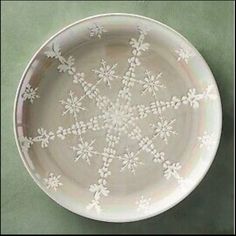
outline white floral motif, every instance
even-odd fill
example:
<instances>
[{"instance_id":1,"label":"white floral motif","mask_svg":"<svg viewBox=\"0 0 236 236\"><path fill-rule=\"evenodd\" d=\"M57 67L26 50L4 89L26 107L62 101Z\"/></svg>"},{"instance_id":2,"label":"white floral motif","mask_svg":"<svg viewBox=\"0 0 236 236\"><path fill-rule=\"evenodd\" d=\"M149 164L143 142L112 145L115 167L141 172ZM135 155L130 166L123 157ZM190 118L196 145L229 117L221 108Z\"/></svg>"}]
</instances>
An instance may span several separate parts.
<instances>
[{"instance_id":1,"label":"white floral motif","mask_svg":"<svg viewBox=\"0 0 236 236\"><path fill-rule=\"evenodd\" d=\"M60 103L65 106L65 111L61 114L64 115L68 113L68 112L73 115L73 116L75 119L81 110L85 110L85 108L80 105L82 105L79 99L77 98L79 97L74 96L74 94L71 90L69 93L69 97L65 100L67 101L61 100Z\"/></svg>"},{"instance_id":2,"label":"white floral motif","mask_svg":"<svg viewBox=\"0 0 236 236\"><path fill-rule=\"evenodd\" d=\"M170 179L172 176L176 178L177 179L181 178L180 177L177 171L180 169L181 169L181 167L180 163L171 163L170 161L166 161L163 163L164 171L164 177L165 175L166 179Z\"/></svg>"},{"instance_id":3,"label":"white floral motif","mask_svg":"<svg viewBox=\"0 0 236 236\"><path fill-rule=\"evenodd\" d=\"M33 141L36 142L41 142L41 147L44 148L48 146L49 142L49 140L53 140L55 137L54 133L51 131L48 132L44 129L43 128L39 128L37 131L39 135L33 138Z\"/></svg>"},{"instance_id":4,"label":"white floral motif","mask_svg":"<svg viewBox=\"0 0 236 236\"><path fill-rule=\"evenodd\" d=\"M160 121L158 121L156 125L154 124L153 124L150 126L154 128L155 135L160 137L167 145L168 141L168 136L169 138L171 134L175 134L175 135L177 134L175 130L174 132L172 125L175 121L175 119L174 119L170 121L164 120L163 117L160 117Z\"/></svg>"},{"instance_id":5,"label":"white floral motif","mask_svg":"<svg viewBox=\"0 0 236 236\"><path fill-rule=\"evenodd\" d=\"M195 54L191 48L187 46L182 46L182 47L174 51L176 52L178 56L177 61L181 61L181 60L185 62L187 65L188 63L190 58L194 57L195 55Z\"/></svg>"},{"instance_id":6,"label":"white floral motif","mask_svg":"<svg viewBox=\"0 0 236 236\"><path fill-rule=\"evenodd\" d=\"M204 93L202 95L205 100L209 99L214 100L217 98L217 97L215 93L212 93L213 87L213 85L209 85L206 89Z\"/></svg>"},{"instance_id":7,"label":"white floral motif","mask_svg":"<svg viewBox=\"0 0 236 236\"><path fill-rule=\"evenodd\" d=\"M79 142L78 147L74 147L74 146L72 147L73 151L77 152L76 153L75 162L76 162L80 159L86 160L89 165L90 163L90 159L88 158L92 157L93 151L93 146L92 146L95 141L94 139L90 144L87 142L80 143Z\"/></svg>"},{"instance_id":8,"label":"white floral motif","mask_svg":"<svg viewBox=\"0 0 236 236\"><path fill-rule=\"evenodd\" d=\"M127 169L132 172L131 173L135 174L135 170L139 164L140 165L143 164L143 163L139 161L138 156L136 155L132 152L130 152L127 148L127 153L125 153L123 157L120 157L120 158L122 161L122 166L121 171L124 171L127 167Z\"/></svg>"},{"instance_id":9,"label":"white floral motif","mask_svg":"<svg viewBox=\"0 0 236 236\"><path fill-rule=\"evenodd\" d=\"M66 61L58 66L59 73L60 72L68 72L69 74L73 74L75 72L74 63L75 60L74 59L72 56L69 56L67 60L68 61Z\"/></svg>"},{"instance_id":10,"label":"white floral motif","mask_svg":"<svg viewBox=\"0 0 236 236\"><path fill-rule=\"evenodd\" d=\"M141 35L145 35L146 36L150 30L150 29L151 28L146 25L137 25L137 29L138 31Z\"/></svg>"},{"instance_id":11,"label":"white floral motif","mask_svg":"<svg viewBox=\"0 0 236 236\"><path fill-rule=\"evenodd\" d=\"M90 37L96 37L101 38L103 33L107 32L104 28L104 27L96 23L95 23L90 27L89 28L89 33Z\"/></svg>"},{"instance_id":12,"label":"white floral motif","mask_svg":"<svg viewBox=\"0 0 236 236\"><path fill-rule=\"evenodd\" d=\"M150 71L145 71L145 73L146 77L144 78L143 85L143 89L142 94L145 94L147 92L152 93L153 96L155 96L157 91L161 88L165 88L165 86L161 84L159 79L162 77L162 73L160 73L155 77L153 74L152 76Z\"/></svg>"},{"instance_id":13,"label":"white floral motif","mask_svg":"<svg viewBox=\"0 0 236 236\"><path fill-rule=\"evenodd\" d=\"M96 208L95 209L98 214L101 212L101 208L99 200L100 198L97 200L93 199L91 202L91 203L88 204L86 208L87 210L91 210L92 208Z\"/></svg>"},{"instance_id":14,"label":"white floral motif","mask_svg":"<svg viewBox=\"0 0 236 236\"><path fill-rule=\"evenodd\" d=\"M102 66L98 69L100 70L93 69L94 73L98 76L98 78L103 80L110 88L111 86L110 81L114 80L112 79L116 79L119 77L115 75L115 73L114 69L116 68L117 64L111 65L113 66L107 65L107 64L105 60L103 59L101 60L101 64Z\"/></svg>"},{"instance_id":15,"label":"white floral motif","mask_svg":"<svg viewBox=\"0 0 236 236\"><path fill-rule=\"evenodd\" d=\"M63 185L60 181L59 179L61 178L61 175L56 176L54 173L49 173L49 174L48 178L45 178L44 180L48 189L54 189L52 190L57 191L58 188Z\"/></svg>"},{"instance_id":16,"label":"white floral motif","mask_svg":"<svg viewBox=\"0 0 236 236\"><path fill-rule=\"evenodd\" d=\"M138 212L142 212L147 213L150 211L150 206L151 198L146 198L142 195L138 201L136 201L137 209Z\"/></svg>"},{"instance_id":17,"label":"white floral motif","mask_svg":"<svg viewBox=\"0 0 236 236\"><path fill-rule=\"evenodd\" d=\"M206 132L204 132L203 136L199 137L198 138L200 142L200 148L206 147L207 150L210 150L215 146L216 142L216 137L214 133L209 134Z\"/></svg>"},{"instance_id":18,"label":"white floral motif","mask_svg":"<svg viewBox=\"0 0 236 236\"><path fill-rule=\"evenodd\" d=\"M95 199L99 198L100 195L108 196L109 192L109 191L106 186L105 188L103 184L96 185L98 184L92 184L94 185L90 185L89 191L93 192L95 195Z\"/></svg>"},{"instance_id":19,"label":"white floral motif","mask_svg":"<svg viewBox=\"0 0 236 236\"><path fill-rule=\"evenodd\" d=\"M69 75L73 75L76 71L75 72L74 61L75 61L73 57L71 56L68 57L68 59L63 58L61 55L61 53L59 45L57 43L53 43L51 48L50 50L45 52L45 55L50 58L55 58L59 60L60 61L60 65L57 68L59 72L68 72Z\"/></svg>"},{"instance_id":20,"label":"white floral motif","mask_svg":"<svg viewBox=\"0 0 236 236\"><path fill-rule=\"evenodd\" d=\"M128 105L120 105L117 101L115 104L111 104L111 106L104 112L103 116L105 128L106 128L110 131L113 130L121 132L122 131L126 132L129 125L132 123L133 119L132 107L131 107Z\"/></svg>"},{"instance_id":21,"label":"white floral motif","mask_svg":"<svg viewBox=\"0 0 236 236\"><path fill-rule=\"evenodd\" d=\"M24 92L22 95L22 97L24 101L28 99L31 102L29 103L33 103L36 98L39 98L39 95L37 93L38 88L32 88L30 84L27 84Z\"/></svg>"},{"instance_id":22,"label":"white floral motif","mask_svg":"<svg viewBox=\"0 0 236 236\"><path fill-rule=\"evenodd\" d=\"M51 50L46 51L45 54L46 56L50 58L54 58L59 59L61 57L61 53L59 45L57 43L53 43L50 49Z\"/></svg>"},{"instance_id":23,"label":"white floral motif","mask_svg":"<svg viewBox=\"0 0 236 236\"><path fill-rule=\"evenodd\" d=\"M109 192L110 192L106 186L106 180L103 178L102 178L98 180L98 184L96 184L90 185L89 191L93 193L94 193L94 198L87 206L87 210L89 210L93 208L95 208L96 212L99 214L101 211L100 201L101 196L108 196Z\"/></svg>"},{"instance_id":24,"label":"white floral motif","mask_svg":"<svg viewBox=\"0 0 236 236\"><path fill-rule=\"evenodd\" d=\"M20 145L22 148L23 152L27 152L30 147L33 143L33 141L31 137L20 136L22 137L19 138Z\"/></svg>"},{"instance_id":25,"label":"white floral motif","mask_svg":"<svg viewBox=\"0 0 236 236\"><path fill-rule=\"evenodd\" d=\"M199 106L199 100L201 100L203 96L202 94L196 94L196 89L189 89L189 93L188 91L187 96L183 96L182 99L183 104L188 104L194 108L198 108Z\"/></svg>"},{"instance_id":26,"label":"white floral motif","mask_svg":"<svg viewBox=\"0 0 236 236\"><path fill-rule=\"evenodd\" d=\"M132 52L134 56L140 56L142 52L142 51L146 51L149 47L149 44L147 43L143 43L143 40L140 40L144 38L143 37L145 36L141 37L141 39L139 38L138 40L134 38L133 37L130 41L130 45L135 49Z\"/></svg>"}]
</instances>

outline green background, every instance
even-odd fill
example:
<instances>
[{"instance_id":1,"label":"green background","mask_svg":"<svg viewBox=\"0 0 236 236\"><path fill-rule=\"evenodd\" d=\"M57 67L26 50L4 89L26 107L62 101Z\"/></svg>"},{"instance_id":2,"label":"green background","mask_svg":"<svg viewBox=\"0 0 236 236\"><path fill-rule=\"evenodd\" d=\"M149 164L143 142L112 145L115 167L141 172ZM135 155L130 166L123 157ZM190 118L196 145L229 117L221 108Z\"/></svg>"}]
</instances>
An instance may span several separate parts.
<instances>
[{"instance_id":1,"label":"green background","mask_svg":"<svg viewBox=\"0 0 236 236\"><path fill-rule=\"evenodd\" d=\"M10 2L1 2L2 24L1 37L2 41L1 68L2 77L1 82L1 138L2 142L1 157L1 213L2 233L42 233L55 234L64 233L68 234L97 233L207 233L233 233L233 164L234 160L233 149L233 116L234 52L234 39L233 35L234 17L234 2L222 2L218 1L204 2L191 1L187 2L149 1L131 1L121 2L103 1L77 2L73 1L67 2L60 1L48 2ZM46 40L60 29L73 22L88 16L110 12L123 12L139 14L161 21L178 31L193 43L207 61L215 77L220 91L223 108L223 132L219 148L213 164L205 178L192 194L175 207L160 215L140 222L115 224L90 220L74 214L56 204L37 187L23 166L14 141L12 120L13 102L17 86L24 69L33 54Z\"/></svg>"}]
</instances>

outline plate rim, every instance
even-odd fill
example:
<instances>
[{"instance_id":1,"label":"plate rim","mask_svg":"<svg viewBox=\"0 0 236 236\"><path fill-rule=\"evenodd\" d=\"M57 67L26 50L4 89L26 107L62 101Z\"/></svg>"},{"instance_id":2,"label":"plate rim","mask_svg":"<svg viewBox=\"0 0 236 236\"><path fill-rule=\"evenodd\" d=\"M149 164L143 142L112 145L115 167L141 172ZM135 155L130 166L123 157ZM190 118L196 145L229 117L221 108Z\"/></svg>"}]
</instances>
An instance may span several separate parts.
<instances>
[{"instance_id":1,"label":"plate rim","mask_svg":"<svg viewBox=\"0 0 236 236\"><path fill-rule=\"evenodd\" d=\"M42 44L31 57L26 66L19 81L15 95L13 109L13 127L14 137L19 154L24 166L31 177L43 192L47 194L47 196L59 205L75 214L91 219L105 222L118 223L133 222L153 217L159 215L164 212L172 208L177 205L190 195L198 186L202 181L208 172L216 156L217 151L219 147L220 142L222 133L222 118L223 118L221 97L219 91L215 78L209 66L206 61L200 53L188 39L187 39L181 34L169 26L161 22L148 17L136 14L124 13L105 13L103 14L98 14L83 18L72 23L64 27L60 30L55 33ZM215 148L214 152L212 152L212 156L207 165L201 177L192 185L191 190L189 190L181 196L178 200L171 204L167 207L153 213L149 213L144 215L136 215L132 218L116 218L110 219L106 217L102 217L98 215L91 213L86 214L86 210L82 211L76 211L69 206L61 203L53 197L31 172L20 147L16 127L16 119L17 115L16 112L17 104L20 93L21 86L30 67L35 58L38 54L49 42L62 33L68 29L76 25L89 20L96 18L104 17L105 16L124 16L137 18L152 22L157 24L169 30L177 35L182 39L188 43L198 54L198 55L204 63L213 80L212 81L216 89L216 93L219 100L219 135L216 141Z\"/></svg>"}]
</instances>

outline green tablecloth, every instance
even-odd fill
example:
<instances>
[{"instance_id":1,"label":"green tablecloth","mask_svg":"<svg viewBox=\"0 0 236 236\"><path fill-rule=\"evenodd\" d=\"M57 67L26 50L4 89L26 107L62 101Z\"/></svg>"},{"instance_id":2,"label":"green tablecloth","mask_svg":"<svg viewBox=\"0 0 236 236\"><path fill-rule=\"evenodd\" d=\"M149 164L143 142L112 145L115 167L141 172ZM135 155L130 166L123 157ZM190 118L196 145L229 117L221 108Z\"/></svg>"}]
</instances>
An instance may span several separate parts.
<instances>
[{"instance_id":1,"label":"green tablecloth","mask_svg":"<svg viewBox=\"0 0 236 236\"><path fill-rule=\"evenodd\" d=\"M233 81L234 77L233 48L233 2L199 2L195 1L185 2L151 1L115 2L109 1L97 2L93 1L69 2L58 1L46 2L20 2L1 2L2 28L2 53L1 58L2 62L1 69L2 73L1 120L2 156L1 161L1 213L2 233L52 233L56 234L63 233L69 234L94 233L228 233L233 232L233 115ZM65 26L84 17L108 12L124 12L138 14L153 18L166 24L178 31L191 41L204 57L212 70L219 88L223 105L223 131L220 146L214 162L207 175L195 191L177 206L158 216L140 222L116 224L100 222L87 219L74 214L56 204L39 189L24 168L17 150L14 140L12 122L13 102L17 86L24 69L33 54L45 40Z\"/></svg>"}]
</instances>

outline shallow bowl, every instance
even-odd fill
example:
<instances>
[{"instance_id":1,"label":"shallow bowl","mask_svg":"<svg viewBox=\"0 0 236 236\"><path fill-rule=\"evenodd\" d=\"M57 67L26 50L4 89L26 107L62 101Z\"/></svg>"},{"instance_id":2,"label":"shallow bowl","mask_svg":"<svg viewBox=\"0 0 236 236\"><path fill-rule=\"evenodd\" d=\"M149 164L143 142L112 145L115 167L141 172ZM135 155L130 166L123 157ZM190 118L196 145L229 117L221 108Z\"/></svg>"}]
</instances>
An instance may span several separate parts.
<instances>
[{"instance_id":1,"label":"shallow bowl","mask_svg":"<svg viewBox=\"0 0 236 236\"><path fill-rule=\"evenodd\" d=\"M166 25L145 17L127 14L105 14L84 19L68 26L52 37L38 50L29 63L22 77L17 92L14 110L14 126L17 145L22 159L26 168L34 180L46 194L62 206L80 215L94 219L112 222L123 222L139 220L156 215L172 207L182 200L195 188L205 175L213 160L218 146L221 132L221 104L216 82L207 64L197 50L181 35Z\"/></svg>"}]
</instances>

